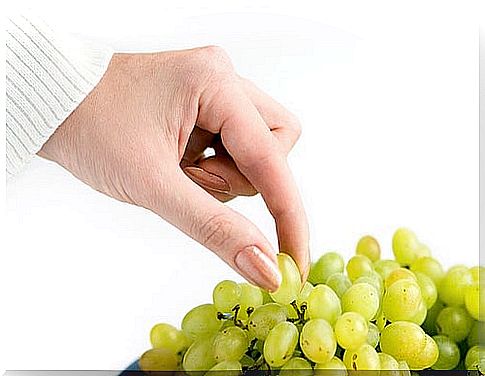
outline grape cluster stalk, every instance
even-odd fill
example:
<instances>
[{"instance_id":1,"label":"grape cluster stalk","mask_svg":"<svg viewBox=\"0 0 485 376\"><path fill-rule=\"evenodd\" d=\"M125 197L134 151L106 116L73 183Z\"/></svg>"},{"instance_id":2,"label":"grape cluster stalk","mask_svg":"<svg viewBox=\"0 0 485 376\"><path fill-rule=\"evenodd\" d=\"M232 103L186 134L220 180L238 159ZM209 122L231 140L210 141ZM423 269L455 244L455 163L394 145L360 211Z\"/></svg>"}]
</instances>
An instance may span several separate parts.
<instances>
[{"instance_id":1,"label":"grape cluster stalk","mask_svg":"<svg viewBox=\"0 0 485 376\"><path fill-rule=\"evenodd\" d=\"M212 302L195 307L186 314L179 329L165 322L154 326L150 332L151 348L140 357L139 366L142 371L176 371L180 374L197 375L244 375L256 371L263 375L354 375L377 371L380 376L404 376L420 370L468 370L470 375L481 375L485 373L485 298L484 293L485 267L457 265L445 271L440 263L410 229L400 228L394 233L392 241L393 259L382 259L380 244L371 236L364 236L357 243L355 255L345 262L341 255L335 252L326 253L313 263L308 280L302 284L298 268L292 258L284 253L278 254L278 265L282 274L282 283L277 291L270 293L250 284L224 280L217 284L213 291Z\"/></svg>"}]
</instances>

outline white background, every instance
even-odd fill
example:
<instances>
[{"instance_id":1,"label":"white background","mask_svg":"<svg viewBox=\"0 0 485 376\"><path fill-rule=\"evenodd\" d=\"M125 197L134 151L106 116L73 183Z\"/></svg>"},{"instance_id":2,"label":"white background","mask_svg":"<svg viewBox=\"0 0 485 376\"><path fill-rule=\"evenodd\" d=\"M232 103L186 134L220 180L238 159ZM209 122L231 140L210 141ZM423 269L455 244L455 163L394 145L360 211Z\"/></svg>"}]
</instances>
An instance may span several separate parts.
<instances>
[{"instance_id":1,"label":"white background","mask_svg":"<svg viewBox=\"0 0 485 376\"><path fill-rule=\"evenodd\" d=\"M217 44L226 48L238 70L298 114L304 128L303 136L289 159L304 198L310 222L313 257L332 249L351 256L358 238L368 232L380 238L384 254L390 256L390 241L393 230L402 225L412 227L447 267L455 263L478 264L478 9L473 3L455 2L459 7L442 2L325 2L264 2L256 7L240 3L185 1L157 6L139 1L131 3L90 1L37 4L21 0L62 29L112 44L119 50L160 50ZM210 299L213 285L224 278L240 279L221 260L149 212L111 200L88 188L54 164L36 158L28 170L7 184L6 241L1 253L1 337L0 369L122 369L149 346L148 335L151 326L161 320L178 325L186 310ZM250 217L276 245L273 222L259 197L250 199L236 199L230 205Z\"/></svg>"}]
</instances>

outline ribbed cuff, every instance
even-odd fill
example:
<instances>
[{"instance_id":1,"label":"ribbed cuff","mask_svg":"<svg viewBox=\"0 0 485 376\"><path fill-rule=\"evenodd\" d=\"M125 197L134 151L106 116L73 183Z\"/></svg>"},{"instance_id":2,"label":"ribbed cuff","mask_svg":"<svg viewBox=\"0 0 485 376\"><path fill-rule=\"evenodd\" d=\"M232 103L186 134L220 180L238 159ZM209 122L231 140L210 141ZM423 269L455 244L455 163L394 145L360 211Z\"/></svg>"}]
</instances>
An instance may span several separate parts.
<instances>
[{"instance_id":1,"label":"ribbed cuff","mask_svg":"<svg viewBox=\"0 0 485 376\"><path fill-rule=\"evenodd\" d=\"M105 72L112 56L112 50L104 46L99 46L55 33L39 20L22 16L8 19L6 34L6 162L7 178L18 173L40 149L56 129L76 108L97 84Z\"/></svg>"}]
</instances>

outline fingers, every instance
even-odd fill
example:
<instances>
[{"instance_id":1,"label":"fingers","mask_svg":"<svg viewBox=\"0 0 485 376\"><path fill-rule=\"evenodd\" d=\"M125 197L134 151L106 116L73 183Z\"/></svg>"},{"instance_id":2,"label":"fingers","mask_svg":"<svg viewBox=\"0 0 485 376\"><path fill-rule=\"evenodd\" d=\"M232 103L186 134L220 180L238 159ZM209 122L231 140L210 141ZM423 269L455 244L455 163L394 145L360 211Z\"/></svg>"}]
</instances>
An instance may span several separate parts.
<instances>
[{"instance_id":1,"label":"fingers","mask_svg":"<svg viewBox=\"0 0 485 376\"><path fill-rule=\"evenodd\" d=\"M267 94L262 91L250 81L243 78L239 78L244 91L256 108L267 125L271 130L273 134L279 141L283 150L287 153L291 150L301 134L301 127L297 118L282 105L276 101Z\"/></svg>"},{"instance_id":2,"label":"fingers","mask_svg":"<svg viewBox=\"0 0 485 376\"><path fill-rule=\"evenodd\" d=\"M286 161L286 151L268 128L258 111L243 91L238 86L229 85L213 94L200 99L198 124L210 131L220 132L223 144L241 172L262 195L270 211L275 219L281 251L291 254L299 266L302 276L306 278L309 266L308 231L308 225L302 203L296 185Z\"/></svg>"},{"instance_id":3,"label":"fingers","mask_svg":"<svg viewBox=\"0 0 485 376\"><path fill-rule=\"evenodd\" d=\"M270 244L257 227L244 217L218 201L194 183L178 169L163 180L169 180L170 187L167 187L167 182L160 180L150 207L153 211L214 252L244 277L254 284L271 291L276 290L282 279L277 267L275 253Z\"/></svg>"}]
</instances>

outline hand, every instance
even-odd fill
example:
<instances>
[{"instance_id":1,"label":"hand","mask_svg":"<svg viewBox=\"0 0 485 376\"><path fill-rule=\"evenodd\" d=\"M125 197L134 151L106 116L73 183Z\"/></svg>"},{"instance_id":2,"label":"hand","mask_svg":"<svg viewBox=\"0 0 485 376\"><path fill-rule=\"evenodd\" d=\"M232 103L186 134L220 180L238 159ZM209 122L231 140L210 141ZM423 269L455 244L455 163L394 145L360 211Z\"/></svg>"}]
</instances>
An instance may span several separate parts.
<instances>
[{"instance_id":1,"label":"hand","mask_svg":"<svg viewBox=\"0 0 485 376\"><path fill-rule=\"evenodd\" d=\"M60 164L81 180L97 190L119 200L150 209L214 252L249 281L269 290L275 290L279 285L281 277L276 265L276 256L269 242L253 223L222 203L238 195L253 195L260 192L276 222L280 250L292 254L305 280L308 272L309 261L307 220L297 188L286 161L286 156L300 135L300 127L294 116L248 81L237 76L225 52L216 46L189 50L147 54L115 54L104 77L92 92L57 130L38 154ZM214 147L215 156L204 159L204 149Z\"/></svg>"}]
</instances>

